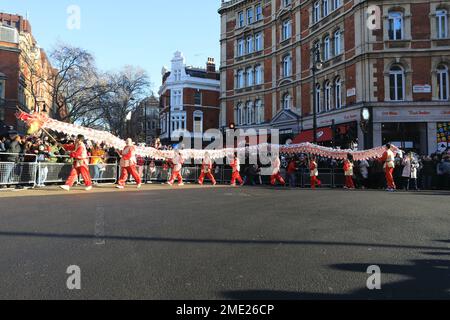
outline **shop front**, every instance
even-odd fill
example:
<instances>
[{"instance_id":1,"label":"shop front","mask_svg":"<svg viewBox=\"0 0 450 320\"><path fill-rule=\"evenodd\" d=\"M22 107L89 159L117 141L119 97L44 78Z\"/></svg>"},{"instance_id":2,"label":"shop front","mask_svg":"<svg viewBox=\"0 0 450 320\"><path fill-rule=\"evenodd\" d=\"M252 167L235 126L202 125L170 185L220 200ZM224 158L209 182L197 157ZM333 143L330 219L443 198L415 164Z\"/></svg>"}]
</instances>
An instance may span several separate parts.
<instances>
[{"instance_id":1,"label":"shop front","mask_svg":"<svg viewBox=\"0 0 450 320\"><path fill-rule=\"evenodd\" d=\"M374 108L373 138L376 145L391 143L406 151L413 151L423 155L428 155L439 151L439 149L446 148L446 144L448 140L448 122L450 122L450 106L437 107L433 106L424 106L414 107L406 106L404 107L380 107Z\"/></svg>"}]
</instances>

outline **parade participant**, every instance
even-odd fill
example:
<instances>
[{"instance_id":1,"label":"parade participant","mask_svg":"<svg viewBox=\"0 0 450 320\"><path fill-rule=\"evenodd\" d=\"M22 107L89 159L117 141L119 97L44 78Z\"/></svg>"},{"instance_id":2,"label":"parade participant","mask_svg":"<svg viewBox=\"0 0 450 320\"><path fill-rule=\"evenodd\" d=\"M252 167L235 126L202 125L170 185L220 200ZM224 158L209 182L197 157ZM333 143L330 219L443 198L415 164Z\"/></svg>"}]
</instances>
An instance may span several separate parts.
<instances>
[{"instance_id":1,"label":"parade participant","mask_svg":"<svg viewBox=\"0 0 450 320\"><path fill-rule=\"evenodd\" d=\"M277 182L277 180L280 184L284 185L286 184L284 179L283 178L280 173L281 165L281 161L279 156L275 154L273 154L271 158L272 173L270 181L272 186L275 186Z\"/></svg>"},{"instance_id":2,"label":"parade participant","mask_svg":"<svg viewBox=\"0 0 450 320\"><path fill-rule=\"evenodd\" d=\"M344 189L348 189L353 190L355 189L354 180L353 182L354 168L353 155L348 153L347 158L344 162L344 167L343 167L345 175L345 184Z\"/></svg>"},{"instance_id":3,"label":"parade participant","mask_svg":"<svg viewBox=\"0 0 450 320\"><path fill-rule=\"evenodd\" d=\"M297 161L295 157L289 161L289 162L287 170L287 178L288 176L289 185L291 188L295 188L297 185L296 178L298 169L297 166Z\"/></svg>"},{"instance_id":4,"label":"parade participant","mask_svg":"<svg viewBox=\"0 0 450 320\"><path fill-rule=\"evenodd\" d=\"M387 185L387 191L391 192L396 190L396 186L394 181L393 174L395 167L395 155L390 144L386 144L386 150L380 160L384 165L385 174Z\"/></svg>"},{"instance_id":5,"label":"parade participant","mask_svg":"<svg viewBox=\"0 0 450 320\"><path fill-rule=\"evenodd\" d=\"M311 181L311 187L312 189L316 189L316 184L319 188L321 186L321 182L318 178L318 165L314 156L312 156L310 160L309 165Z\"/></svg>"},{"instance_id":6,"label":"parade participant","mask_svg":"<svg viewBox=\"0 0 450 320\"><path fill-rule=\"evenodd\" d=\"M181 173L182 168L184 161L183 157L180 151L175 151L175 156L173 160L172 158L173 166L172 170L173 170L171 178L168 184L172 186L174 184L175 180L178 180L179 184L177 185L182 186L184 185L183 180Z\"/></svg>"},{"instance_id":7,"label":"parade participant","mask_svg":"<svg viewBox=\"0 0 450 320\"><path fill-rule=\"evenodd\" d=\"M74 150L70 154L70 158L73 159L73 167L69 177L65 185L60 187L68 192L77 179L80 174L83 178L86 187L85 190L89 192L92 188L92 183L89 171L88 166L89 161L86 147L84 143L84 135L78 135L75 141L75 144L69 147L65 147L66 151Z\"/></svg>"},{"instance_id":8,"label":"parade participant","mask_svg":"<svg viewBox=\"0 0 450 320\"><path fill-rule=\"evenodd\" d=\"M137 160L136 159L136 150L134 145L132 139L126 139L126 146L120 154L121 159L120 162L121 172L121 176L119 180L118 185L116 188L120 189L124 189L127 180L129 175L133 177L136 182L138 189L141 188L142 182L141 178L138 173L136 167Z\"/></svg>"},{"instance_id":9,"label":"parade participant","mask_svg":"<svg viewBox=\"0 0 450 320\"><path fill-rule=\"evenodd\" d=\"M202 166L202 169L200 177L198 181L199 185L203 185L205 177L208 177L211 181L213 185L216 185L217 184L213 174L212 172L213 166L213 161L212 161L208 152L206 152L205 155Z\"/></svg>"},{"instance_id":10,"label":"parade participant","mask_svg":"<svg viewBox=\"0 0 450 320\"><path fill-rule=\"evenodd\" d=\"M235 153L232 158L230 164L230 165L232 168L231 186L236 186L236 181L238 181L241 186L245 183L244 182L240 174L240 161L238 155Z\"/></svg>"}]
</instances>

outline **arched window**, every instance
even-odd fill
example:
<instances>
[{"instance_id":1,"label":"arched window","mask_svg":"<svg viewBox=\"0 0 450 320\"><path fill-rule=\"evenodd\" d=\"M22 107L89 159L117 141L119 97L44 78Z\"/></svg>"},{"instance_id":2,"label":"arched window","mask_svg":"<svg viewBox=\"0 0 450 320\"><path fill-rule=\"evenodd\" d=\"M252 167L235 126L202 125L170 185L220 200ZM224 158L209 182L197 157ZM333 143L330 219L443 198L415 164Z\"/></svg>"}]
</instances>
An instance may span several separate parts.
<instances>
[{"instance_id":1,"label":"arched window","mask_svg":"<svg viewBox=\"0 0 450 320\"><path fill-rule=\"evenodd\" d=\"M400 12L390 12L388 17L389 25L388 29L389 35L389 40L402 40L404 31L402 30L404 29L403 24L403 14Z\"/></svg>"},{"instance_id":2,"label":"arched window","mask_svg":"<svg viewBox=\"0 0 450 320\"><path fill-rule=\"evenodd\" d=\"M290 55L288 55L283 58L283 75L284 77L288 77L291 76L292 72L292 60Z\"/></svg>"},{"instance_id":3,"label":"arched window","mask_svg":"<svg viewBox=\"0 0 450 320\"><path fill-rule=\"evenodd\" d=\"M261 65L257 65L255 68L255 84L258 85L262 84L263 82L263 72L262 67Z\"/></svg>"},{"instance_id":4,"label":"arched window","mask_svg":"<svg viewBox=\"0 0 450 320\"><path fill-rule=\"evenodd\" d=\"M442 39L443 39L448 37L448 20L447 11L443 9L441 9L436 11L437 34L437 38Z\"/></svg>"},{"instance_id":5,"label":"arched window","mask_svg":"<svg viewBox=\"0 0 450 320\"><path fill-rule=\"evenodd\" d=\"M247 123L247 106L245 105L242 106L241 115L241 125L246 125Z\"/></svg>"},{"instance_id":6,"label":"arched window","mask_svg":"<svg viewBox=\"0 0 450 320\"><path fill-rule=\"evenodd\" d=\"M317 113L320 113L322 111L321 102L321 88L320 84L316 84L316 90L315 94L316 98L315 101L316 105L315 105Z\"/></svg>"},{"instance_id":7,"label":"arched window","mask_svg":"<svg viewBox=\"0 0 450 320\"><path fill-rule=\"evenodd\" d=\"M203 112L197 110L197 111L194 112L193 117L194 129L194 133L203 133Z\"/></svg>"},{"instance_id":8,"label":"arched window","mask_svg":"<svg viewBox=\"0 0 450 320\"><path fill-rule=\"evenodd\" d=\"M323 57L324 61L326 61L330 59L331 57L330 39L330 37L328 35L324 38L323 44L324 42L323 53Z\"/></svg>"},{"instance_id":9,"label":"arched window","mask_svg":"<svg viewBox=\"0 0 450 320\"><path fill-rule=\"evenodd\" d=\"M255 122L255 116L254 105L252 101L248 101L246 105L247 113L247 124L251 125L252 124Z\"/></svg>"},{"instance_id":10,"label":"arched window","mask_svg":"<svg viewBox=\"0 0 450 320\"><path fill-rule=\"evenodd\" d=\"M290 110L291 108L292 103L292 99L290 95L291 94L285 94L283 97L283 109L286 110Z\"/></svg>"},{"instance_id":11,"label":"arched window","mask_svg":"<svg viewBox=\"0 0 450 320\"><path fill-rule=\"evenodd\" d=\"M254 72L253 68L249 68L246 70L247 86L249 87L254 85Z\"/></svg>"},{"instance_id":12,"label":"arched window","mask_svg":"<svg viewBox=\"0 0 450 320\"><path fill-rule=\"evenodd\" d=\"M262 103L262 101L258 99L255 103L256 111L256 123L259 124L263 123L264 121L264 111Z\"/></svg>"},{"instance_id":13,"label":"arched window","mask_svg":"<svg viewBox=\"0 0 450 320\"><path fill-rule=\"evenodd\" d=\"M332 94L331 95L332 90L331 85L329 81L326 81L324 84L324 101L325 111L329 111L331 110L331 106Z\"/></svg>"},{"instance_id":14,"label":"arched window","mask_svg":"<svg viewBox=\"0 0 450 320\"><path fill-rule=\"evenodd\" d=\"M313 13L313 23L315 23L319 21L321 17L321 8L320 1L316 1L314 4Z\"/></svg>"},{"instance_id":15,"label":"arched window","mask_svg":"<svg viewBox=\"0 0 450 320\"><path fill-rule=\"evenodd\" d=\"M438 96L439 100L449 100L449 70L447 66L445 65L439 65L437 69L437 76L438 92Z\"/></svg>"},{"instance_id":16,"label":"arched window","mask_svg":"<svg viewBox=\"0 0 450 320\"><path fill-rule=\"evenodd\" d=\"M341 38L341 32L340 30L336 30L334 34L334 56L336 56L340 55L342 51L341 44L342 39Z\"/></svg>"},{"instance_id":17,"label":"arched window","mask_svg":"<svg viewBox=\"0 0 450 320\"><path fill-rule=\"evenodd\" d=\"M242 121L241 123L242 117L242 104L240 103L236 106L235 113L235 121L237 125L242 125Z\"/></svg>"},{"instance_id":18,"label":"arched window","mask_svg":"<svg viewBox=\"0 0 450 320\"><path fill-rule=\"evenodd\" d=\"M337 77L334 82L335 104L335 108L338 109L342 108L342 88L341 79L338 77Z\"/></svg>"},{"instance_id":19,"label":"arched window","mask_svg":"<svg viewBox=\"0 0 450 320\"><path fill-rule=\"evenodd\" d=\"M251 36L247 37L247 46L246 44L247 50L247 54L249 54L253 53L254 49L253 48L253 38L254 37Z\"/></svg>"},{"instance_id":20,"label":"arched window","mask_svg":"<svg viewBox=\"0 0 450 320\"><path fill-rule=\"evenodd\" d=\"M323 0L323 15L324 17L328 16L328 15L330 11L330 1L328 0Z\"/></svg>"},{"instance_id":21,"label":"arched window","mask_svg":"<svg viewBox=\"0 0 450 320\"><path fill-rule=\"evenodd\" d=\"M405 96L405 76L404 71L402 67L398 65L393 65L395 66L392 66L389 72L390 84L390 99L393 101L403 101Z\"/></svg>"},{"instance_id":22,"label":"arched window","mask_svg":"<svg viewBox=\"0 0 450 320\"><path fill-rule=\"evenodd\" d=\"M245 78L244 75L244 71L242 70L238 70L237 77L237 88L243 88L244 86L245 80L244 82Z\"/></svg>"}]
</instances>

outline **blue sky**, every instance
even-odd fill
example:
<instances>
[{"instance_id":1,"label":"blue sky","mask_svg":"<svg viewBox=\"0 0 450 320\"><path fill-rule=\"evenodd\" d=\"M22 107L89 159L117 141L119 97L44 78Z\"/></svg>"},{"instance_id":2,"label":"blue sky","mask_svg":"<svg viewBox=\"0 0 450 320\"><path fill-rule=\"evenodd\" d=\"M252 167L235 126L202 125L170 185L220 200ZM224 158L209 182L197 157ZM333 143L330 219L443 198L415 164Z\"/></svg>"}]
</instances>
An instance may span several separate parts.
<instances>
[{"instance_id":1,"label":"blue sky","mask_svg":"<svg viewBox=\"0 0 450 320\"><path fill-rule=\"evenodd\" d=\"M59 41L82 47L93 53L100 68L107 70L116 70L127 64L138 65L147 70L154 85L153 89L157 91L161 81L160 73L162 66L170 66L170 60L176 50L184 52L187 65L204 66L208 57L214 57L218 63L220 55L220 18L217 12L221 0L128 0L124 1L98 0L0 0L0 11L26 16L28 12L34 35L41 47L48 51ZM67 8L71 5L77 5L81 10L81 30L71 30L67 29Z\"/></svg>"}]
</instances>

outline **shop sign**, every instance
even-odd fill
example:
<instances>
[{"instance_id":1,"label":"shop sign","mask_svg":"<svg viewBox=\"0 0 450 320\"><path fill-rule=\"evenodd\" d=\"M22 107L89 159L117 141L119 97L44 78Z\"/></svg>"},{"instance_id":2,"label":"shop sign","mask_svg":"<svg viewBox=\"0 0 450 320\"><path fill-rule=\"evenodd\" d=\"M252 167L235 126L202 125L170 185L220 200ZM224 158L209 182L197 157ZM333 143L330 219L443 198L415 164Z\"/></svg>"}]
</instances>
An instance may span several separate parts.
<instances>
[{"instance_id":1,"label":"shop sign","mask_svg":"<svg viewBox=\"0 0 450 320\"><path fill-rule=\"evenodd\" d=\"M413 88L413 93L431 93L432 88L431 87L431 86L427 84L425 85L414 85Z\"/></svg>"}]
</instances>

